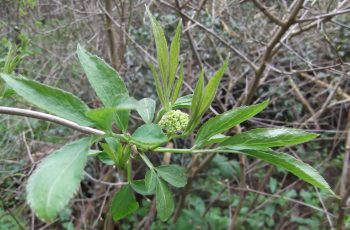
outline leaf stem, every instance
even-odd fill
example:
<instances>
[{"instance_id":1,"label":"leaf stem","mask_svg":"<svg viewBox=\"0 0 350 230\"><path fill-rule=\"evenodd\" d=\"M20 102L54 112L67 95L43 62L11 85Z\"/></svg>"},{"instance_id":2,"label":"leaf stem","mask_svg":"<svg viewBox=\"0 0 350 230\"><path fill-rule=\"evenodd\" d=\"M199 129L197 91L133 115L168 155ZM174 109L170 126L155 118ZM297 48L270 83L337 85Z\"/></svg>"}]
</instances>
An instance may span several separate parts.
<instances>
[{"instance_id":1,"label":"leaf stem","mask_svg":"<svg viewBox=\"0 0 350 230\"><path fill-rule=\"evenodd\" d=\"M128 162L127 163L127 179L130 184L132 181L133 181L131 171L132 173L132 164L131 162L132 158L129 158Z\"/></svg>"},{"instance_id":2,"label":"leaf stem","mask_svg":"<svg viewBox=\"0 0 350 230\"><path fill-rule=\"evenodd\" d=\"M154 149L153 150L153 151L158 152L165 152L180 153L187 154L200 153L204 153L221 152L232 152L232 150L207 149L179 149L169 148L159 147Z\"/></svg>"},{"instance_id":3,"label":"leaf stem","mask_svg":"<svg viewBox=\"0 0 350 230\"><path fill-rule=\"evenodd\" d=\"M140 156L148 167L149 167L150 170L154 171L154 167L152 163L151 162L144 153L141 153L139 154Z\"/></svg>"}]
</instances>

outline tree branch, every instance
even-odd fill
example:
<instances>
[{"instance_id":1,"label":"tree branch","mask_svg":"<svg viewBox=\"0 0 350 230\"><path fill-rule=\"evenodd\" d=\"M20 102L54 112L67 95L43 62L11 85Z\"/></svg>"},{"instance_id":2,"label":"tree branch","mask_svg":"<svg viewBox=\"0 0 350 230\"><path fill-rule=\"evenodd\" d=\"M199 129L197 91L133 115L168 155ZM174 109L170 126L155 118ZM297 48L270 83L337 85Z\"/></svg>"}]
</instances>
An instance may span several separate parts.
<instances>
[{"instance_id":1,"label":"tree branch","mask_svg":"<svg viewBox=\"0 0 350 230\"><path fill-rule=\"evenodd\" d=\"M246 63L254 70L257 71L257 67L248 57L235 47L216 34L216 33L204 26L204 25L193 19L189 16L181 11L179 11L179 9L171 4L168 3L168 2L161 0L160 3L174 10L180 14L183 18L185 18L190 21L201 29L207 33L211 35L217 39L236 54Z\"/></svg>"},{"instance_id":2,"label":"tree branch","mask_svg":"<svg viewBox=\"0 0 350 230\"><path fill-rule=\"evenodd\" d=\"M280 26L284 26L284 22L278 18L268 11L266 6L262 5L264 4L262 3L258 0L252 0L253 2L260 11L267 17L272 21Z\"/></svg>"},{"instance_id":3,"label":"tree branch","mask_svg":"<svg viewBox=\"0 0 350 230\"><path fill-rule=\"evenodd\" d=\"M242 96L239 101L238 105L245 105L250 104L251 101L256 91L260 84L260 80L268 64L272 58L274 54L273 50L280 41L281 40L283 36L295 22L297 16L302 7L305 0L297 0L294 5L291 11L291 12L285 22L284 22L282 27L278 28L278 29L270 41L267 45L266 50L262 58L261 63L259 67L255 72L255 76L249 84L248 94L245 97L243 93Z\"/></svg>"},{"instance_id":4,"label":"tree branch","mask_svg":"<svg viewBox=\"0 0 350 230\"><path fill-rule=\"evenodd\" d=\"M314 17L309 18L301 19L296 20L297 23L301 23L311 21L317 21L321 19L327 19L327 18L329 19L338 15L345 14L350 12L350 8L346 8L348 9L345 9L337 11L324 14L319 15Z\"/></svg>"},{"instance_id":5,"label":"tree branch","mask_svg":"<svg viewBox=\"0 0 350 230\"><path fill-rule=\"evenodd\" d=\"M87 134L101 135L102 136L106 134L106 133L100 130L88 127L82 126L76 123L57 116L52 115L40 112L29 110L17 108L7 107L0 106L0 114L23 116L47 121L59 124L73 129L81 132Z\"/></svg>"}]
</instances>

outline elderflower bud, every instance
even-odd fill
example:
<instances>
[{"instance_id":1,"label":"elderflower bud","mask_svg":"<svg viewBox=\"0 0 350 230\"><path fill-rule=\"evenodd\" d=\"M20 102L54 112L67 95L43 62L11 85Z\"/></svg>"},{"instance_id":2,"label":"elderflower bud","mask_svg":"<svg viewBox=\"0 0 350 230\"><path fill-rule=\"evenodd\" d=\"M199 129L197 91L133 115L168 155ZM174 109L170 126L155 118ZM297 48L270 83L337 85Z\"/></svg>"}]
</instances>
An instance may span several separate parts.
<instances>
[{"instance_id":1,"label":"elderflower bud","mask_svg":"<svg viewBox=\"0 0 350 230\"><path fill-rule=\"evenodd\" d=\"M159 124L166 132L170 134L181 133L186 127L189 121L189 115L179 110L171 110L163 115L163 116L159 122Z\"/></svg>"}]
</instances>

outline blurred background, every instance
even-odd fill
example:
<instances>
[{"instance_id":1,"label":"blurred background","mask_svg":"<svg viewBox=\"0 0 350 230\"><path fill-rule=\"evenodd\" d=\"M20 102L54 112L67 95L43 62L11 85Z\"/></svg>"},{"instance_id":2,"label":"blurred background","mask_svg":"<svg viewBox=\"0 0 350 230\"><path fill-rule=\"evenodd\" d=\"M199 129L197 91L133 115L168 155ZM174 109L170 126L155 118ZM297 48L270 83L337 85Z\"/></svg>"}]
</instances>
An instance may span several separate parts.
<instances>
[{"instance_id":1,"label":"blurred background","mask_svg":"<svg viewBox=\"0 0 350 230\"><path fill-rule=\"evenodd\" d=\"M306 144L278 149L305 161L317 169L341 198L337 199L303 182L286 171L252 158L243 159L236 155L215 154L209 155L153 154L151 158L156 164L173 162L188 168L189 182L185 189L173 189L177 207L173 218L164 223L157 219L153 197L144 198L137 213L114 224L107 212L111 194L119 189L112 184L119 179L115 169L91 158L86 169L86 175L76 196L55 222L46 224L35 218L25 201L25 182L35 166L42 158L69 141L76 139L80 133L61 126L37 120L20 117L0 115L0 229L277 229L350 229L349 198L350 113L349 109L350 95L350 2L346 0L179 0L172 1L153 0L0 0L0 67L4 66L5 58L12 44L19 61L14 72L44 83L67 90L82 98L92 108L100 107L100 103L89 84L77 60L75 52L78 43L104 59L118 70L128 87L131 95L138 99L145 97L157 98L153 81L147 62L155 60L155 49L149 20L145 13L145 6L149 6L151 11L163 26L168 39L173 36L178 20L182 18L181 58L184 63L186 86L181 90L182 95L190 94L197 81L201 65L205 70L205 75L208 80L229 55L229 69L224 76L211 110L203 117L203 122L217 113L221 113L236 106L253 104L270 98L268 109L241 125L242 131L255 127L289 127L300 128L320 134L318 138ZM37 110L18 97L0 99L0 106L10 106ZM140 162L134 162L134 178L143 178L146 166ZM168 144L180 148L192 147L193 138L175 141ZM141 121L134 115L129 130L134 130Z\"/></svg>"}]
</instances>

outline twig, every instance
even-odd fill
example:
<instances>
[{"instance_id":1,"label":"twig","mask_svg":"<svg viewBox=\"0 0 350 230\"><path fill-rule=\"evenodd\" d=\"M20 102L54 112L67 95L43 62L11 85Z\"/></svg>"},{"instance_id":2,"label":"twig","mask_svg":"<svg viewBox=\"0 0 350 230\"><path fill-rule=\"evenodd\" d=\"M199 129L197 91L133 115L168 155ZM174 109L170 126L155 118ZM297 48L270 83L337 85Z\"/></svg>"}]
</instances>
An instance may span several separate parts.
<instances>
[{"instance_id":1,"label":"twig","mask_svg":"<svg viewBox=\"0 0 350 230\"><path fill-rule=\"evenodd\" d=\"M323 104L320 110L318 111L313 115L301 124L301 128L305 126L309 121L314 121L318 119L325 111L329 106L336 93L336 91L343 79L344 75L343 75L336 84L335 86L330 89L330 92L326 100Z\"/></svg>"},{"instance_id":2,"label":"twig","mask_svg":"<svg viewBox=\"0 0 350 230\"><path fill-rule=\"evenodd\" d=\"M262 3L258 0L252 0L253 2L260 11L267 17L272 21L280 26L283 26L284 24L284 22L282 21L267 10L267 7L262 4L264 3Z\"/></svg>"},{"instance_id":3,"label":"twig","mask_svg":"<svg viewBox=\"0 0 350 230\"><path fill-rule=\"evenodd\" d=\"M192 51L197 61L201 68L205 67L203 65L202 59L201 59L197 49L197 46L193 38L191 32L190 34L190 30L186 30L185 32L188 38L190 45ZM182 12L180 4L178 0L175 1L175 2L179 12ZM186 24L185 18L182 13L181 16L184 23L185 24ZM189 27L191 26L190 21L187 23L187 27ZM199 9L200 10L201 6Z\"/></svg>"},{"instance_id":4,"label":"twig","mask_svg":"<svg viewBox=\"0 0 350 230\"><path fill-rule=\"evenodd\" d=\"M300 76L307 79L312 81L317 84L324 87L328 88L332 87L329 84L323 81L319 80L312 76L306 73L300 73L299 76ZM345 99L350 100L350 95L348 94L343 90L339 87L336 90L336 94L344 98Z\"/></svg>"},{"instance_id":5,"label":"twig","mask_svg":"<svg viewBox=\"0 0 350 230\"><path fill-rule=\"evenodd\" d=\"M252 80L249 84L248 94L246 95L242 94L242 96L239 101L239 105L246 105L250 103L256 91L260 84L260 80L268 64L272 58L274 54L273 50L274 50L275 46L279 43L283 36L289 29L293 24L295 21L297 16L303 5L304 1L305 0L297 0L294 5L292 9L290 14L284 23L282 27L278 28L276 32L270 41L267 45L266 50L262 58L260 66L256 69L254 78Z\"/></svg>"},{"instance_id":6,"label":"twig","mask_svg":"<svg viewBox=\"0 0 350 230\"><path fill-rule=\"evenodd\" d=\"M350 8L342 10L329 13L320 15L310 18L308 18L296 20L296 22L300 23L304 22L313 21L317 21L323 18L328 18L328 19L335 16L348 13L350 12Z\"/></svg>"},{"instance_id":7,"label":"twig","mask_svg":"<svg viewBox=\"0 0 350 230\"><path fill-rule=\"evenodd\" d=\"M108 196L109 198L111 186L108 186L102 202L100 210L97 217L92 226L92 229L94 229L98 223L98 222L101 217L103 213L103 210L105 206Z\"/></svg>"},{"instance_id":8,"label":"twig","mask_svg":"<svg viewBox=\"0 0 350 230\"><path fill-rule=\"evenodd\" d=\"M26 150L28 157L32 165L35 165L35 162L32 156L32 154L30 148L27 143L26 139L25 132L22 132L22 136L23 140Z\"/></svg>"},{"instance_id":9,"label":"twig","mask_svg":"<svg viewBox=\"0 0 350 230\"><path fill-rule=\"evenodd\" d=\"M289 81L297 96L307 109L308 109L311 114L311 116L315 116L315 112L309 103L305 98L300 91L300 90L296 84L295 83L293 79L289 76ZM313 119L313 123L314 122L317 129L320 129L320 125L318 124L317 119Z\"/></svg>"},{"instance_id":10,"label":"twig","mask_svg":"<svg viewBox=\"0 0 350 230\"><path fill-rule=\"evenodd\" d=\"M121 186L127 184L126 182L121 182L113 183L105 181L99 180L91 176L91 175L86 172L85 171L85 176L86 174L87 178L94 182L110 186Z\"/></svg>"},{"instance_id":11,"label":"twig","mask_svg":"<svg viewBox=\"0 0 350 230\"><path fill-rule=\"evenodd\" d=\"M236 54L245 62L255 70L257 69L257 66L245 55L239 50L235 47L230 44L214 32L203 25L197 21L191 18L191 17L180 11L174 6L165 1L160 0L162 1L159 2L161 3L176 11L188 20L192 21L193 23L203 30L211 35L217 39Z\"/></svg>"},{"instance_id":12,"label":"twig","mask_svg":"<svg viewBox=\"0 0 350 230\"><path fill-rule=\"evenodd\" d=\"M339 202L339 207L337 223L336 228L337 230L341 230L343 229L343 225L345 214L345 210L350 193L350 187L348 188L347 189L348 179L349 162L350 156L350 113L349 111L348 116L347 131L348 131L345 148L345 152L343 162L342 174L340 180L340 195L341 199Z\"/></svg>"},{"instance_id":13,"label":"twig","mask_svg":"<svg viewBox=\"0 0 350 230\"><path fill-rule=\"evenodd\" d=\"M284 199L285 200L293 202L297 204L299 204L305 206L323 213L326 213L331 216L333 217L335 216L331 213L328 213L324 210L318 207L295 199L280 195L276 194L271 194L264 192L248 188L243 188L245 189L239 188L231 188L234 190L239 190L237 191L243 190L248 192L252 192L257 193L261 195L268 196L272 198Z\"/></svg>"},{"instance_id":14,"label":"twig","mask_svg":"<svg viewBox=\"0 0 350 230\"><path fill-rule=\"evenodd\" d=\"M332 221L329 215L329 213L327 209L321 196L321 195L316 187L315 188L316 192L319 200L323 209L325 212L326 217L329 224L331 228L331 230L335 229L333 227Z\"/></svg>"},{"instance_id":15,"label":"twig","mask_svg":"<svg viewBox=\"0 0 350 230\"><path fill-rule=\"evenodd\" d=\"M245 198L245 192L243 189L247 188L246 183L246 161L247 161L245 156L241 155L240 156L240 184L239 186L242 190L239 191L239 200L238 204L230 221L230 226L229 224L228 230L233 230L237 228L239 214L243 206Z\"/></svg>"},{"instance_id":16,"label":"twig","mask_svg":"<svg viewBox=\"0 0 350 230\"><path fill-rule=\"evenodd\" d=\"M6 107L0 106L0 114L16 115L21 116L29 117L47 121L59 124L68 127L86 134L91 134L100 135L102 136L106 134L105 132L93 128L82 126L76 123L63 118L45 113L29 110L10 107Z\"/></svg>"},{"instance_id":17,"label":"twig","mask_svg":"<svg viewBox=\"0 0 350 230\"><path fill-rule=\"evenodd\" d=\"M118 69L116 47L115 40L115 32L112 26L112 0L105 0L106 24L107 34L111 59L112 65L114 68Z\"/></svg>"}]
</instances>

